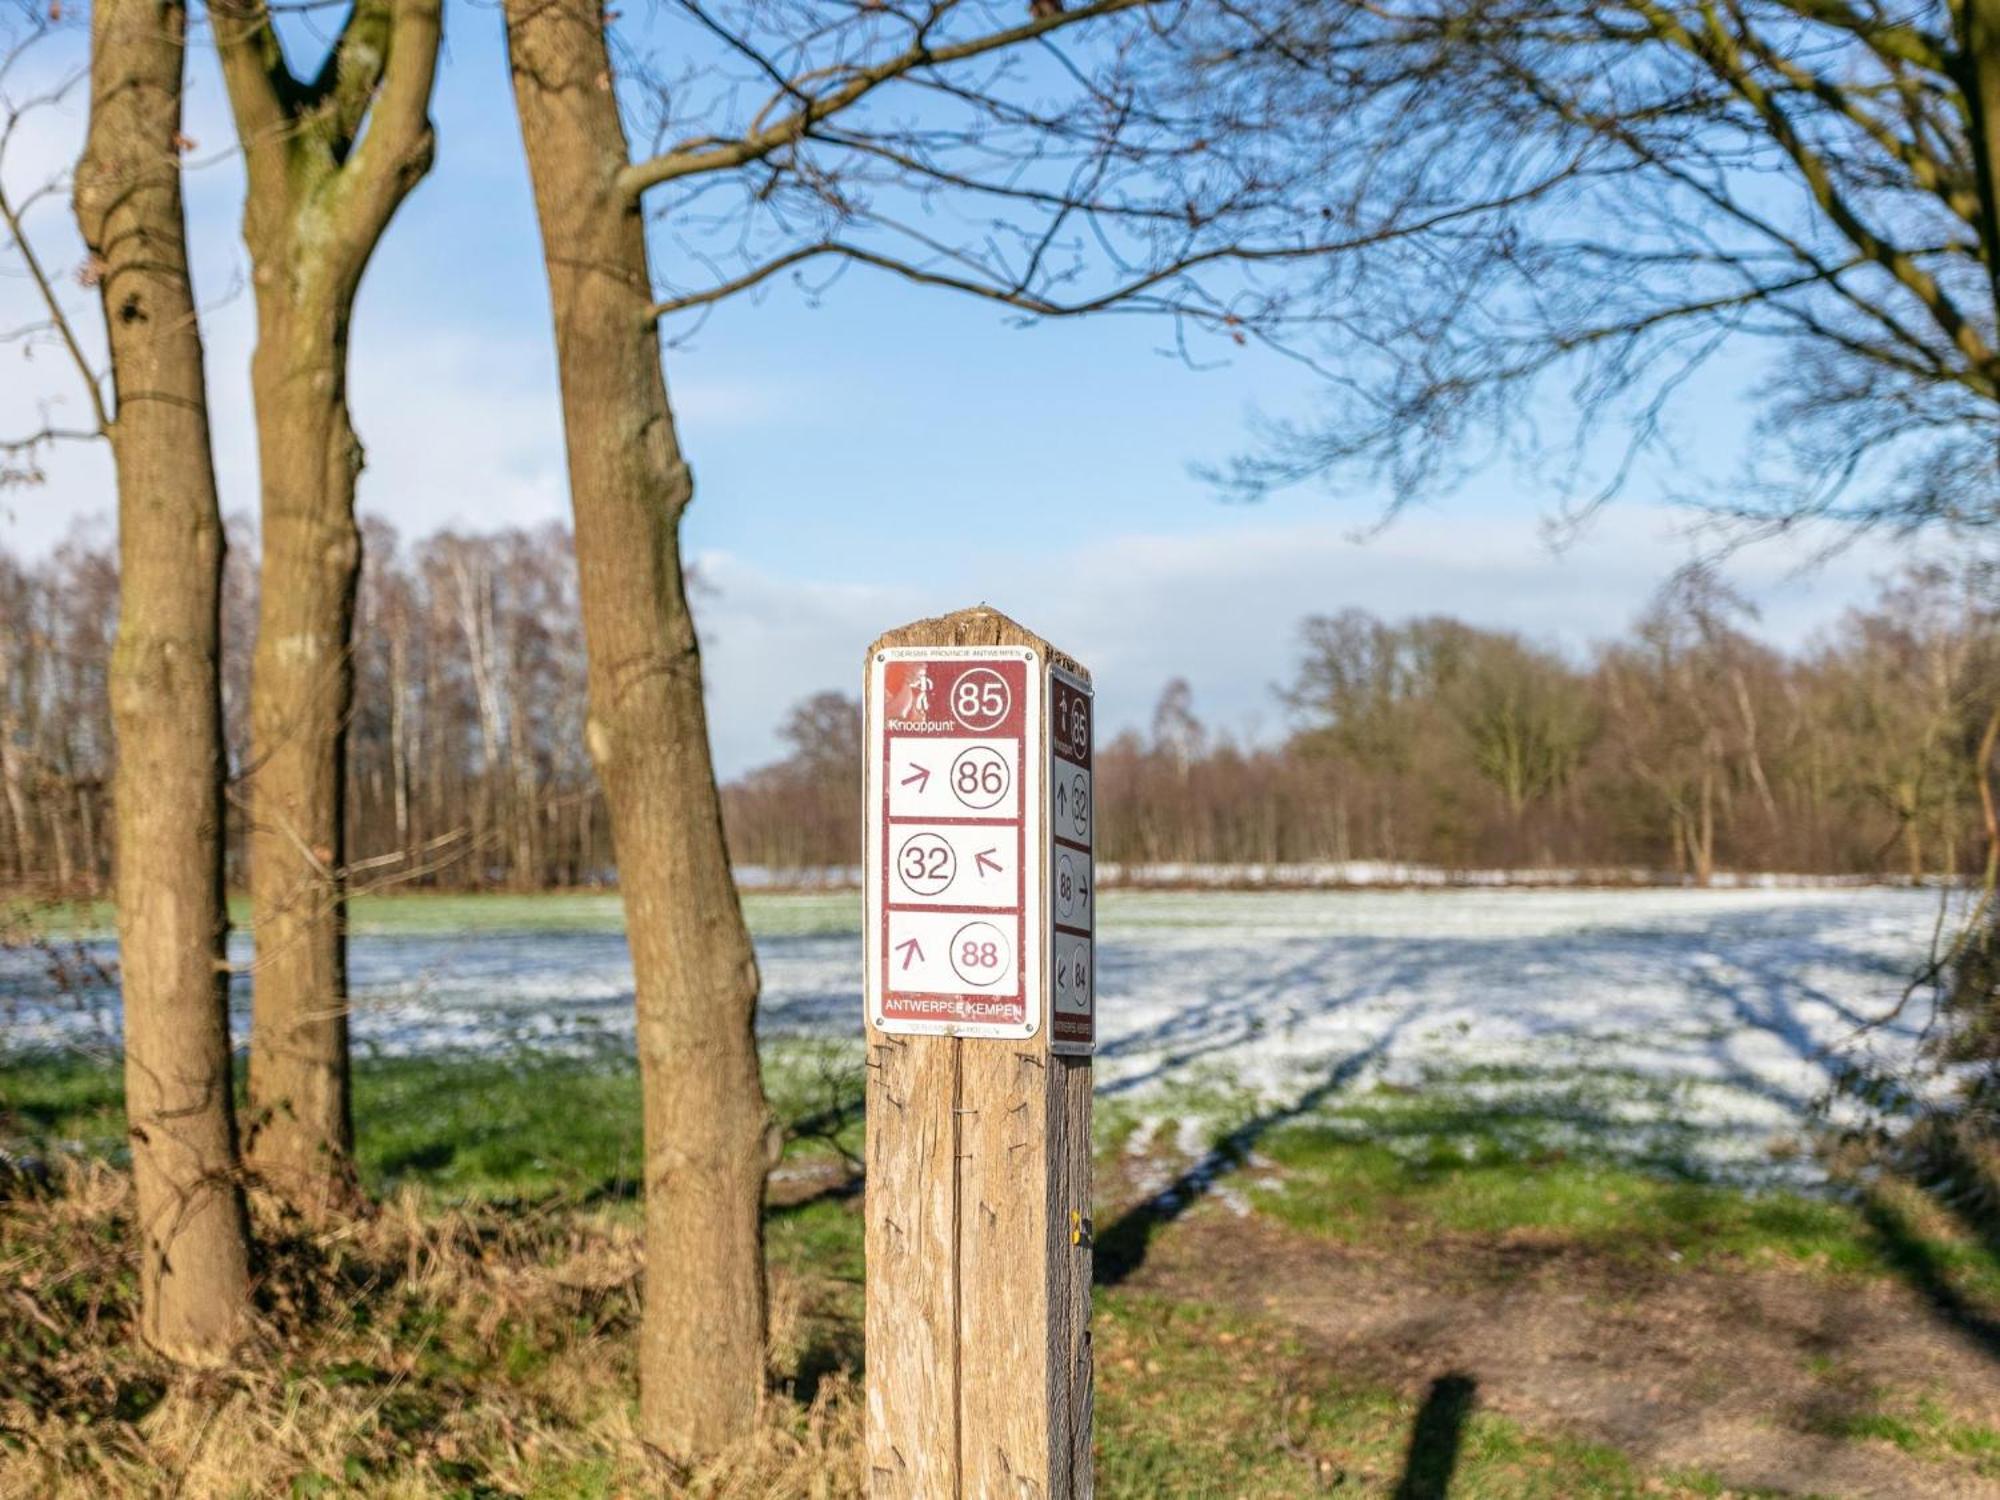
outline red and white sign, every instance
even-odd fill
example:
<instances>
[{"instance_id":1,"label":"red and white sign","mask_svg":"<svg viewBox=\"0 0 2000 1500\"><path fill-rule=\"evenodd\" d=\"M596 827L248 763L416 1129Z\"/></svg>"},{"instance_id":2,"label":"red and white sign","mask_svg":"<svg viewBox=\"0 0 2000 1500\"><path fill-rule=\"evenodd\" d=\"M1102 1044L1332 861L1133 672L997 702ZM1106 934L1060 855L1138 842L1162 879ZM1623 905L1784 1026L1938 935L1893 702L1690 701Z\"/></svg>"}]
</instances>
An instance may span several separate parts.
<instances>
[{"instance_id":1,"label":"red and white sign","mask_svg":"<svg viewBox=\"0 0 2000 1500\"><path fill-rule=\"evenodd\" d=\"M1052 970L1051 1051L1089 1054L1096 1041L1096 978L1094 962L1095 877L1093 856L1095 824L1092 773L1093 720L1091 687L1086 681L1052 665L1049 670L1048 792L1050 961Z\"/></svg>"},{"instance_id":2,"label":"red and white sign","mask_svg":"<svg viewBox=\"0 0 2000 1500\"><path fill-rule=\"evenodd\" d=\"M867 942L866 1004L876 1025L887 1032L1005 1038L1032 1037L1040 1026L1045 989L1044 844L1040 821L1046 783L1041 719L1044 672L1037 653L1020 647L913 647L877 651L869 666L866 842Z\"/></svg>"}]
</instances>

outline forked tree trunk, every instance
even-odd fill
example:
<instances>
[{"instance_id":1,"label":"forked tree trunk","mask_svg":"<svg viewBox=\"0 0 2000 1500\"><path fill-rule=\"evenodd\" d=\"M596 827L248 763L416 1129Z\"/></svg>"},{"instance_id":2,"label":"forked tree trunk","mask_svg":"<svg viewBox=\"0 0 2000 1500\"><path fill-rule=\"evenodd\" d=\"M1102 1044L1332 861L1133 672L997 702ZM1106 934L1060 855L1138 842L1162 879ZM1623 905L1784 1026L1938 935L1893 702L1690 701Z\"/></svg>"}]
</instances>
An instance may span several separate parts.
<instances>
[{"instance_id":1,"label":"forked tree trunk","mask_svg":"<svg viewBox=\"0 0 2000 1500\"><path fill-rule=\"evenodd\" d=\"M608 802L637 985L638 1045L644 1091L646 1258L641 1354L641 1432L652 1445L680 1457L714 1452L751 1429L763 1395L766 1309L761 1209L772 1138L753 1032L759 977L726 857L706 725L699 654L684 588L677 525L693 491L670 413L652 315L647 254L638 206L615 187L628 150L613 91L601 7L592 0L506 0L510 55L552 294L588 658L588 741Z\"/></svg>"},{"instance_id":2,"label":"forked tree trunk","mask_svg":"<svg viewBox=\"0 0 2000 1500\"><path fill-rule=\"evenodd\" d=\"M257 955L254 983L249 1156L259 1173L310 1219L323 1219L355 1202L346 969L346 734L353 701L352 635L362 546L353 505L362 456L345 404L349 330L359 280L394 211L430 166L434 141L428 113L441 29L440 0L356 0L320 74L308 82L292 77L263 0L218 0L211 9L249 180L244 225L258 308L258 340L252 371L259 446L264 560L252 685L250 880Z\"/></svg>"},{"instance_id":3,"label":"forked tree trunk","mask_svg":"<svg viewBox=\"0 0 2000 1500\"><path fill-rule=\"evenodd\" d=\"M118 481L121 605L108 686L116 734L117 904L123 982L126 1098L138 1219L141 1335L149 1345L183 1362L213 1366L228 1361L250 1318L248 1241L236 1157L226 992L222 817L225 758L221 717L219 624L223 543L207 423L202 350L187 262L179 161L185 13L176 0L97 0L92 11L91 110L87 146L76 175L76 208L102 291L116 397L111 436Z\"/></svg>"}]
</instances>

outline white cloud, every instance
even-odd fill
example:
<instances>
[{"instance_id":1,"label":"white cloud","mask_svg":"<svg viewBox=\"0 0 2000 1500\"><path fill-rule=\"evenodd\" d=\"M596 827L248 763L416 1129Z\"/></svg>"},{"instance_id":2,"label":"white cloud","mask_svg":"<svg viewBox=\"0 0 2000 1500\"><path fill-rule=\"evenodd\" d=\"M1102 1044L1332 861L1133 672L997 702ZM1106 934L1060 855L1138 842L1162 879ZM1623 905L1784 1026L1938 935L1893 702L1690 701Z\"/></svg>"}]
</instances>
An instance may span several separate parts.
<instances>
[{"instance_id":1,"label":"white cloud","mask_svg":"<svg viewBox=\"0 0 2000 1500\"><path fill-rule=\"evenodd\" d=\"M888 585L846 585L774 577L734 554L709 550L692 559L698 579L694 605L703 640L711 737L721 773L729 777L774 758L779 751L773 730L789 706L810 693L830 688L858 694L863 652L870 641L885 628L926 613L924 598L907 588Z\"/></svg>"},{"instance_id":2,"label":"white cloud","mask_svg":"<svg viewBox=\"0 0 2000 1500\"><path fill-rule=\"evenodd\" d=\"M364 310L351 379L350 407L367 459L357 492L361 511L383 516L411 537L445 527L486 530L566 518L569 510L558 394L548 340L530 335L410 321ZM255 515L257 462L248 373L255 314L247 295L217 296L203 311L218 482L225 511ZM72 444L47 455L47 484L0 498L0 541L32 556L48 549L80 518L111 515L116 507L110 456L104 444ZM676 389L677 415L710 429L767 419L786 394L690 378ZM58 350L39 349L28 376L0 367L6 410L19 414L35 380L52 377L52 389L71 376Z\"/></svg>"},{"instance_id":3,"label":"white cloud","mask_svg":"<svg viewBox=\"0 0 2000 1500\"><path fill-rule=\"evenodd\" d=\"M447 526L480 531L535 524L565 515L568 506L559 411L549 353L537 340L462 328L411 326L380 317L356 330L357 343L368 355L355 361L350 401L368 462L358 486L360 509L384 516L412 537Z\"/></svg>"},{"instance_id":4,"label":"white cloud","mask_svg":"<svg viewBox=\"0 0 2000 1500\"><path fill-rule=\"evenodd\" d=\"M1518 517L1416 511L1365 542L1336 522L1274 523L1258 512L1220 511L1215 528L1195 534L1127 534L1090 549L1000 556L975 577L946 575L880 586L845 586L777 577L735 554L704 553L698 566L715 591L696 605L709 645L710 707L719 765L730 775L779 753L771 729L791 702L823 687L858 692L861 653L875 634L911 619L987 601L1076 654L1096 675L1104 724L1143 725L1161 688L1176 675L1190 679L1199 713L1245 738L1267 738L1284 728L1272 687L1293 670L1297 626L1304 616L1358 606L1390 619L1440 612L1578 650L1622 631L1671 569L1698 551L1683 513L1634 504L1610 509L1568 549L1552 552L1529 521ZM1872 580L1896 561L1886 544L1864 542L1812 569L1805 549L1769 544L1740 553L1729 565L1730 577L1763 611L1763 634L1793 645L1868 594Z\"/></svg>"}]
</instances>

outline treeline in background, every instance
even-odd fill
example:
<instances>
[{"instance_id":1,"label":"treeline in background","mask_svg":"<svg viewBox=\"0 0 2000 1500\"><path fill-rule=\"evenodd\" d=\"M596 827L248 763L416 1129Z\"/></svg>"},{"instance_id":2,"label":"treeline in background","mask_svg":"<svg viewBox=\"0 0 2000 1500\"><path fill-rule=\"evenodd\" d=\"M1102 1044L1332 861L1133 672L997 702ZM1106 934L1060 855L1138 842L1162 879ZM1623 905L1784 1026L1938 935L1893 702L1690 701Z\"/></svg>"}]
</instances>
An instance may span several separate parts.
<instances>
[{"instance_id":1,"label":"treeline in background","mask_svg":"<svg viewBox=\"0 0 2000 1500\"><path fill-rule=\"evenodd\" d=\"M1304 620L1290 680L1276 688L1297 727L1277 746L1249 746L1203 716L1186 681L1168 684L1145 729L1098 744L1100 857L1128 865L1382 861L1435 867L1649 871L1705 883L1720 869L1921 877L1970 873L1986 860L1991 814L1977 769L2000 712L1999 584L1985 567L1912 567L1807 649L1787 654L1756 637L1754 612L1707 568L1674 574L1624 635L1578 658L1508 633L1436 615L1395 624L1354 609ZM857 857L858 705L828 694L798 708L784 727L794 755L727 788L732 846L740 860L771 866L852 863Z\"/></svg>"},{"instance_id":2,"label":"treeline in background","mask_svg":"<svg viewBox=\"0 0 2000 1500\"><path fill-rule=\"evenodd\" d=\"M442 532L408 545L384 521L363 522L363 565L356 601L355 708L348 727L345 816L354 889L392 883L533 889L591 884L612 878L609 824L584 743L585 658L570 531L559 525L475 535ZM106 677L118 603L114 539L101 528L84 527L37 565L0 552L0 768L6 803L0 819L0 868L9 878L93 893L109 889L111 732ZM241 520L231 522L224 586L223 699L231 785L227 858L232 885L243 882L247 782L253 775L249 683L258 604L255 536Z\"/></svg>"},{"instance_id":3,"label":"treeline in background","mask_svg":"<svg viewBox=\"0 0 2000 1500\"><path fill-rule=\"evenodd\" d=\"M1984 566L1913 566L1806 648L1787 653L1758 638L1754 612L1710 570L1693 566L1672 577L1624 635L1581 656L1439 615L1392 623L1353 609L1305 619L1288 681L1273 685L1294 726L1279 744L1245 745L1230 725L1208 722L1185 681L1168 683L1144 728L1098 745L1101 857L1127 865L1386 862L1463 868L1653 871L1703 883L1720 869L1924 877L1970 873L1986 860L1993 814L1976 768L2000 718L2000 581ZM472 535L446 531L410 544L378 520L366 527L346 805L353 884L532 889L595 884L611 879L609 822L584 747L584 659L570 534L560 526ZM105 686L118 583L109 537L86 529L35 565L0 552L0 873L11 881L92 893L108 886L110 737ZM778 728L789 754L723 789L730 845L736 864L782 874L850 868L859 862L860 708L850 695L826 691L795 705ZM252 776L246 690L257 592L253 545L238 529L226 588L225 702L233 784ZM242 877L241 797L229 838L232 875Z\"/></svg>"}]
</instances>

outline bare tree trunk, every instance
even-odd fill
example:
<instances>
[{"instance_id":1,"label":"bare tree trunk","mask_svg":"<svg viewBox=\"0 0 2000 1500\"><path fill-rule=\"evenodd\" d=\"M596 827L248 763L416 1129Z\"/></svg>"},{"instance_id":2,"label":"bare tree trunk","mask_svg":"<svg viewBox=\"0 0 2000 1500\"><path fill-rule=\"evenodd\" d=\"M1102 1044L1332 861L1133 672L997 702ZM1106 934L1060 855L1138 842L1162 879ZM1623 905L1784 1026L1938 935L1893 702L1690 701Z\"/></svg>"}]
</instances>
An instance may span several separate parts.
<instances>
[{"instance_id":1,"label":"bare tree trunk","mask_svg":"<svg viewBox=\"0 0 2000 1500\"><path fill-rule=\"evenodd\" d=\"M432 649L426 654L424 694L429 732L424 744L424 772L421 783L424 815L422 833L426 841L448 837L453 826L446 805L446 744L448 733L443 705L443 676L439 659L439 644L443 637L437 627L435 602L429 612Z\"/></svg>"},{"instance_id":2,"label":"bare tree trunk","mask_svg":"<svg viewBox=\"0 0 2000 1500\"><path fill-rule=\"evenodd\" d=\"M75 883L75 867L67 819L64 815L57 794L57 779L53 773L45 772L41 779L41 802L55 861L57 886L65 892L73 890Z\"/></svg>"},{"instance_id":3,"label":"bare tree trunk","mask_svg":"<svg viewBox=\"0 0 2000 1500\"><path fill-rule=\"evenodd\" d=\"M22 782L21 758L14 744L17 727L11 719L0 725L0 786L4 786L5 800L12 828L11 848L17 866L15 873L24 880L39 873L31 813L28 807Z\"/></svg>"},{"instance_id":4,"label":"bare tree trunk","mask_svg":"<svg viewBox=\"0 0 2000 1500\"><path fill-rule=\"evenodd\" d=\"M396 852L404 865L412 863L412 836L409 785L410 761L408 711L408 615L399 609L390 644L391 683L390 748Z\"/></svg>"},{"instance_id":5,"label":"bare tree trunk","mask_svg":"<svg viewBox=\"0 0 2000 1500\"><path fill-rule=\"evenodd\" d=\"M310 83L292 77L262 0L227 0L216 9L217 37L250 185L244 227L257 295L258 341L252 371L260 456L264 569L252 686L251 896L257 946L252 1048L250 1156L257 1170L309 1218L321 1218L354 1202L345 948L345 740L353 696L352 635L361 546L352 506L362 455L344 402L349 330L358 281L394 210L430 166L433 144L428 109L441 27L440 0L358 0L323 71Z\"/></svg>"},{"instance_id":6,"label":"bare tree trunk","mask_svg":"<svg viewBox=\"0 0 2000 1500\"><path fill-rule=\"evenodd\" d=\"M473 810L473 839L482 878L493 848L500 843L494 834L502 822L500 762L503 746L500 707L494 680L493 660L495 645L491 604L493 583L487 557L474 554L473 545L460 541L449 560L456 615L473 682L479 723L481 768L479 789Z\"/></svg>"},{"instance_id":7,"label":"bare tree trunk","mask_svg":"<svg viewBox=\"0 0 2000 1500\"><path fill-rule=\"evenodd\" d=\"M76 177L77 216L98 272L117 396L111 437L118 478L121 608L108 682L117 738L117 901L124 1002L126 1104L139 1228L140 1332L147 1344L180 1361L213 1366L229 1360L250 1319L248 1237L238 1175L226 998L222 843L225 760L221 718L219 621L223 544L207 421L202 348L187 266L179 155L186 15L177 0L98 0L92 10L91 109L87 146Z\"/></svg>"},{"instance_id":8,"label":"bare tree trunk","mask_svg":"<svg viewBox=\"0 0 2000 1500\"><path fill-rule=\"evenodd\" d=\"M1704 768L1700 786L1699 819L1694 852L1696 884L1705 888L1712 884L1714 869L1715 821L1715 771L1712 765Z\"/></svg>"},{"instance_id":9,"label":"bare tree trunk","mask_svg":"<svg viewBox=\"0 0 2000 1500\"><path fill-rule=\"evenodd\" d=\"M644 1097L647 1267L641 1340L641 1435L673 1455L710 1454L752 1428L764 1390L766 1308L761 1203L775 1138L761 1085L753 1025L759 977L727 860L705 719L699 655L679 554L678 525L693 485L679 450L651 315L649 267L639 206L615 181L628 159L600 8L593 0L506 0L516 99L535 191L552 294L588 655L588 743L608 799L637 984L638 1042Z\"/></svg>"},{"instance_id":10,"label":"bare tree trunk","mask_svg":"<svg viewBox=\"0 0 2000 1500\"><path fill-rule=\"evenodd\" d=\"M94 897L102 893L105 870L100 848L94 786L80 781L73 784L72 792L82 849L83 884L87 894Z\"/></svg>"},{"instance_id":11,"label":"bare tree trunk","mask_svg":"<svg viewBox=\"0 0 2000 1500\"><path fill-rule=\"evenodd\" d=\"M517 890L540 889L545 879L538 856L538 802L532 751L528 745L527 718L520 694L519 674L509 666L508 755L511 773L512 826L513 830L512 883Z\"/></svg>"},{"instance_id":12,"label":"bare tree trunk","mask_svg":"<svg viewBox=\"0 0 2000 1500\"><path fill-rule=\"evenodd\" d=\"M1778 817L1776 801L1766 775L1759 746L1759 723L1754 701L1744 674L1739 667L1730 671L1731 686L1738 711L1742 732L1742 754L1754 789L1769 819L1775 824Z\"/></svg>"}]
</instances>

